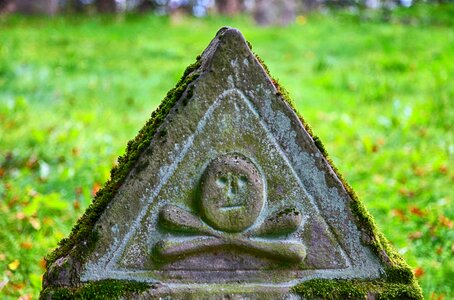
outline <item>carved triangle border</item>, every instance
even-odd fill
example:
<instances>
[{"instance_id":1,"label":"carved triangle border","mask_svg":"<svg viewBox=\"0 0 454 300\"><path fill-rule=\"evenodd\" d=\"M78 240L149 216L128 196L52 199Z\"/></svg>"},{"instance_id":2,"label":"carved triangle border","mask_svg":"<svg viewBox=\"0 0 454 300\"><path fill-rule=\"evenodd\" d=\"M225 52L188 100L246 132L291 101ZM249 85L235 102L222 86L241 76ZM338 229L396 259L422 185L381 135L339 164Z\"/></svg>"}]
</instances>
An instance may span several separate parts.
<instances>
[{"instance_id":1,"label":"carved triangle border","mask_svg":"<svg viewBox=\"0 0 454 300\"><path fill-rule=\"evenodd\" d=\"M113 251L109 251L106 255L108 257L104 266L96 266L97 272L92 272L90 266L90 262L88 262L88 267L81 277L82 281L105 279L113 278L116 279L132 279L147 282L155 282L160 281L148 277L154 273L173 273L178 274L188 272L202 272L201 270L196 270L161 271L157 270L132 270L116 268L116 264L119 258L127 246L129 241L132 237L139 227L148 210L155 200L160 191L177 169L180 163L184 158L191 147L196 136L200 134L223 99L232 93L236 93L239 97L258 120L261 126L265 131L268 138L274 145L285 162L312 205L319 216L321 216L320 209L301 181L299 176L292 166L286 154L279 144L275 137L253 106L252 102L245 96L243 92L236 88L230 88L219 95L213 102L200 120L195 130L185 141L182 149L157 186L152 190L151 194L146 200L145 204L122 241ZM317 273L322 272L332 272L338 275L336 270L344 270L352 269L352 264L349 257L339 241L337 236L333 234L330 226L322 216L324 224L332 237L335 239L347 266L346 268L330 269L317 269ZM283 273L291 273L295 276L302 275L306 278L308 273L314 270L283 271L273 270L251 270L243 271L243 273L249 273L253 272L258 273L266 272ZM216 272L219 273L219 271L208 270L203 272ZM225 274L232 273L232 271L223 271ZM99 269L104 270L102 275L99 273Z\"/></svg>"}]
</instances>

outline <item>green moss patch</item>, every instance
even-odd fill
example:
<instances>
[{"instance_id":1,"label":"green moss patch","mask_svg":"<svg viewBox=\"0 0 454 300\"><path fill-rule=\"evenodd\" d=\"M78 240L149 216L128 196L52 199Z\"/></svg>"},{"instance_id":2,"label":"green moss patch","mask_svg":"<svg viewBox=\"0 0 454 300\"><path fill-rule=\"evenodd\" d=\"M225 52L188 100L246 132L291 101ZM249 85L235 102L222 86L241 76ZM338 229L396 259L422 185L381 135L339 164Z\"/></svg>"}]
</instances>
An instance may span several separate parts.
<instances>
[{"instance_id":1,"label":"green moss patch","mask_svg":"<svg viewBox=\"0 0 454 300\"><path fill-rule=\"evenodd\" d=\"M104 280L90 283L78 288L65 288L61 287L55 288L47 288L42 291L40 297L42 299L55 299L59 300L68 299L104 299L108 300L119 299L125 295L143 292L149 288L149 284L137 282L120 280Z\"/></svg>"},{"instance_id":2,"label":"green moss patch","mask_svg":"<svg viewBox=\"0 0 454 300\"><path fill-rule=\"evenodd\" d=\"M315 279L296 285L293 289L293 291L309 299L325 299L329 300L344 299L368 299L368 297L372 299L388 300L393 299L423 299L421 289L415 284L388 283L381 281L344 280Z\"/></svg>"},{"instance_id":3,"label":"green moss patch","mask_svg":"<svg viewBox=\"0 0 454 300\"><path fill-rule=\"evenodd\" d=\"M93 227L130 172L136 164L139 157L143 151L147 148L158 129L171 109L175 104L183 95L189 84L195 80L199 75L196 71L201 65L199 58L194 64L188 66L176 87L169 91L159 107L152 113L151 117L133 140L129 141L124 155L118 158L118 164L111 171L111 178L96 195L92 203L84 214L73 228L68 238L62 239L59 243L58 248L45 258L49 266L59 258L65 256L74 250L73 257L83 258L87 256L93 248L97 239L97 234L93 231ZM190 97L189 92L185 97Z\"/></svg>"}]
</instances>

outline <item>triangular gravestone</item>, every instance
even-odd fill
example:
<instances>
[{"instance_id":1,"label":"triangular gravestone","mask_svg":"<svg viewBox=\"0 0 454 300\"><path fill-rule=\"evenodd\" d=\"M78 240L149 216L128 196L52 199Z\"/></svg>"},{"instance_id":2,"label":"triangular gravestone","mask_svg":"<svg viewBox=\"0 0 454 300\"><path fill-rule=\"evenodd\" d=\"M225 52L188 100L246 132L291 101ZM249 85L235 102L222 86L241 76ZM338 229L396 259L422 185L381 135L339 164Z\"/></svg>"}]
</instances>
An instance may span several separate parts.
<instances>
[{"instance_id":1,"label":"triangular gravestone","mask_svg":"<svg viewBox=\"0 0 454 300\"><path fill-rule=\"evenodd\" d=\"M127 152L112 171L111 179L96 196L93 203L71 233L49 257L41 298L84 297L88 299L99 297L194 299L238 298L259 299L340 298L357 297L420 298L420 291L409 268L377 230L365 209L332 165L318 140L294 110L282 90L267 73L266 69L253 54L240 32L236 29L222 28L195 64L189 67L175 89L171 90L159 108L133 141L128 144Z\"/></svg>"}]
</instances>

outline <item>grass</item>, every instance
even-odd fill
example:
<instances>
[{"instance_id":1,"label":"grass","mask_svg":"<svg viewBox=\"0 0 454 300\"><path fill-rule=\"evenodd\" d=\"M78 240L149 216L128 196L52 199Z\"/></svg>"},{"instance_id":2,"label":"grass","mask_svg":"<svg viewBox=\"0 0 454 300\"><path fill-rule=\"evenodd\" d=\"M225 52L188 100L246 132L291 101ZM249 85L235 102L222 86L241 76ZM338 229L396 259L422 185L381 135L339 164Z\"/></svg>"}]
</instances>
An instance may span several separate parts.
<instances>
[{"instance_id":1,"label":"grass","mask_svg":"<svg viewBox=\"0 0 454 300\"><path fill-rule=\"evenodd\" d=\"M370 15L334 14L300 16L295 24L287 28L256 28L245 18L180 19L176 24L165 17L148 16L27 18L6 17L0 18L0 228L0 294L7 299L38 297L44 265L43 259L69 231L91 201L93 195L108 178L110 169L169 89L173 87L183 71L205 47L221 25L239 27L268 66L271 72L290 93L298 109L321 139L336 165L363 200L383 232L413 268L427 299L454 299L454 125L454 30L445 11L453 12L452 6L446 6L443 17L421 18L421 7L413 14L399 12L387 24Z\"/></svg>"}]
</instances>

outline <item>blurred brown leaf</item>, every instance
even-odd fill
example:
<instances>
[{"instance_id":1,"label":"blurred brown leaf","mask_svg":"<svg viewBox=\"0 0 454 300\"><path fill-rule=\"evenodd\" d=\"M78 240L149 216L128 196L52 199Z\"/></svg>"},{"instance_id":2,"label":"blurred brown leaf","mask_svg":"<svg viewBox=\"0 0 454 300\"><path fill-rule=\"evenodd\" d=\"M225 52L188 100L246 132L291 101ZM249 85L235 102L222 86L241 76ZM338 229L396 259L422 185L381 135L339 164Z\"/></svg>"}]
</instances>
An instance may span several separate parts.
<instances>
[{"instance_id":1,"label":"blurred brown leaf","mask_svg":"<svg viewBox=\"0 0 454 300\"><path fill-rule=\"evenodd\" d=\"M426 175L426 170L422 167L415 167L414 166L413 171L416 176L422 177L422 176Z\"/></svg>"},{"instance_id":2,"label":"blurred brown leaf","mask_svg":"<svg viewBox=\"0 0 454 300\"><path fill-rule=\"evenodd\" d=\"M442 226L446 227L450 229L452 229L454 226L454 222L445 216L444 215L440 215L439 220Z\"/></svg>"},{"instance_id":3,"label":"blurred brown leaf","mask_svg":"<svg viewBox=\"0 0 454 300\"><path fill-rule=\"evenodd\" d=\"M21 242L20 245L21 248L24 249L28 250L33 248L33 244L29 241L24 241L26 242Z\"/></svg>"},{"instance_id":4,"label":"blurred brown leaf","mask_svg":"<svg viewBox=\"0 0 454 300\"><path fill-rule=\"evenodd\" d=\"M399 191L400 195L405 197L410 198L414 197L415 193L412 191L406 188L400 188Z\"/></svg>"},{"instance_id":5,"label":"blurred brown leaf","mask_svg":"<svg viewBox=\"0 0 454 300\"><path fill-rule=\"evenodd\" d=\"M425 272L423 268L421 267L417 267L414 271L414 275L418 278L422 277L423 276Z\"/></svg>"},{"instance_id":6,"label":"blurred brown leaf","mask_svg":"<svg viewBox=\"0 0 454 300\"><path fill-rule=\"evenodd\" d=\"M434 292L432 292L430 298L430 300L442 300L446 297L445 296L444 294L438 294Z\"/></svg>"},{"instance_id":7,"label":"blurred brown leaf","mask_svg":"<svg viewBox=\"0 0 454 300\"><path fill-rule=\"evenodd\" d=\"M73 147L71 151L73 156L77 156L75 157L79 156L80 152L80 149L76 147Z\"/></svg>"},{"instance_id":8,"label":"blurred brown leaf","mask_svg":"<svg viewBox=\"0 0 454 300\"><path fill-rule=\"evenodd\" d=\"M26 215L22 212L17 212L15 217L17 218L15 219L21 220L25 219Z\"/></svg>"},{"instance_id":9,"label":"blurred brown leaf","mask_svg":"<svg viewBox=\"0 0 454 300\"><path fill-rule=\"evenodd\" d=\"M25 286L25 284L23 283L12 283L13 288L17 291L18 291L22 290Z\"/></svg>"},{"instance_id":10,"label":"blurred brown leaf","mask_svg":"<svg viewBox=\"0 0 454 300\"><path fill-rule=\"evenodd\" d=\"M439 255L441 255L443 250L443 246L442 248L441 246L437 248L436 253Z\"/></svg>"},{"instance_id":11,"label":"blurred brown leaf","mask_svg":"<svg viewBox=\"0 0 454 300\"><path fill-rule=\"evenodd\" d=\"M95 182L92 188L92 196L95 196L97 192L98 192L101 187L101 185L97 182Z\"/></svg>"},{"instance_id":12,"label":"blurred brown leaf","mask_svg":"<svg viewBox=\"0 0 454 300\"><path fill-rule=\"evenodd\" d=\"M413 206L414 207L410 207L410 212L414 215L421 217L423 217L427 214L424 211L417 207Z\"/></svg>"},{"instance_id":13,"label":"blurred brown leaf","mask_svg":"<svg viewBox=\"0 0 454 300\"><path fill-rule=\"evenodd\" d=\"M80 201L79 200L75 200L73 204L73 206L75 210L79 210L80 208Z\"/></svg>"},{"instance_id":14,"label":"blurred brown leaf","mask_svg":"<svg viewBox=\"0 0 454 300\"><path fill-rule=\"evenodd\" d=\"M404 211L400 209L392 209L392 211L391 211L393 216L398 217L401 221L405 222L407 219L407 218Z\"/></svg>"},{"instance_id":15,"label":"blurred brown leaf","mask_svg":"<svg viewBox=\"0 0 454 300\"><path fill-rule=\"evenodd\" d=\"M36 155L32 155L27 161L25 165L28 169L34 169L38 167L39 165L38 159Z\"/></svg>"},{"instance_id":16,"label":"blurred brown leaf","mask_svg":"<svg viewBox=\"0 0 454 300\"><path fill-rule=\"evenodd\" d=\"M41 268L41 269L45 270L47 266L47 262L46 262L45 258L41 258L40 262L39 260L39 264Z\"/></svg>"},{"instance_id":17,"label":"blurred brown leaf","mask_svg":"<svg viewBox=\"0 0 454 300\"><path fill-rule=\"evenodd\" d=\"M424 235L423 234L421 231L415 231L417 232L410 233L409 236L408 236L410 240L415 240L420 238Z\"/></svg>"}]
</instances>

